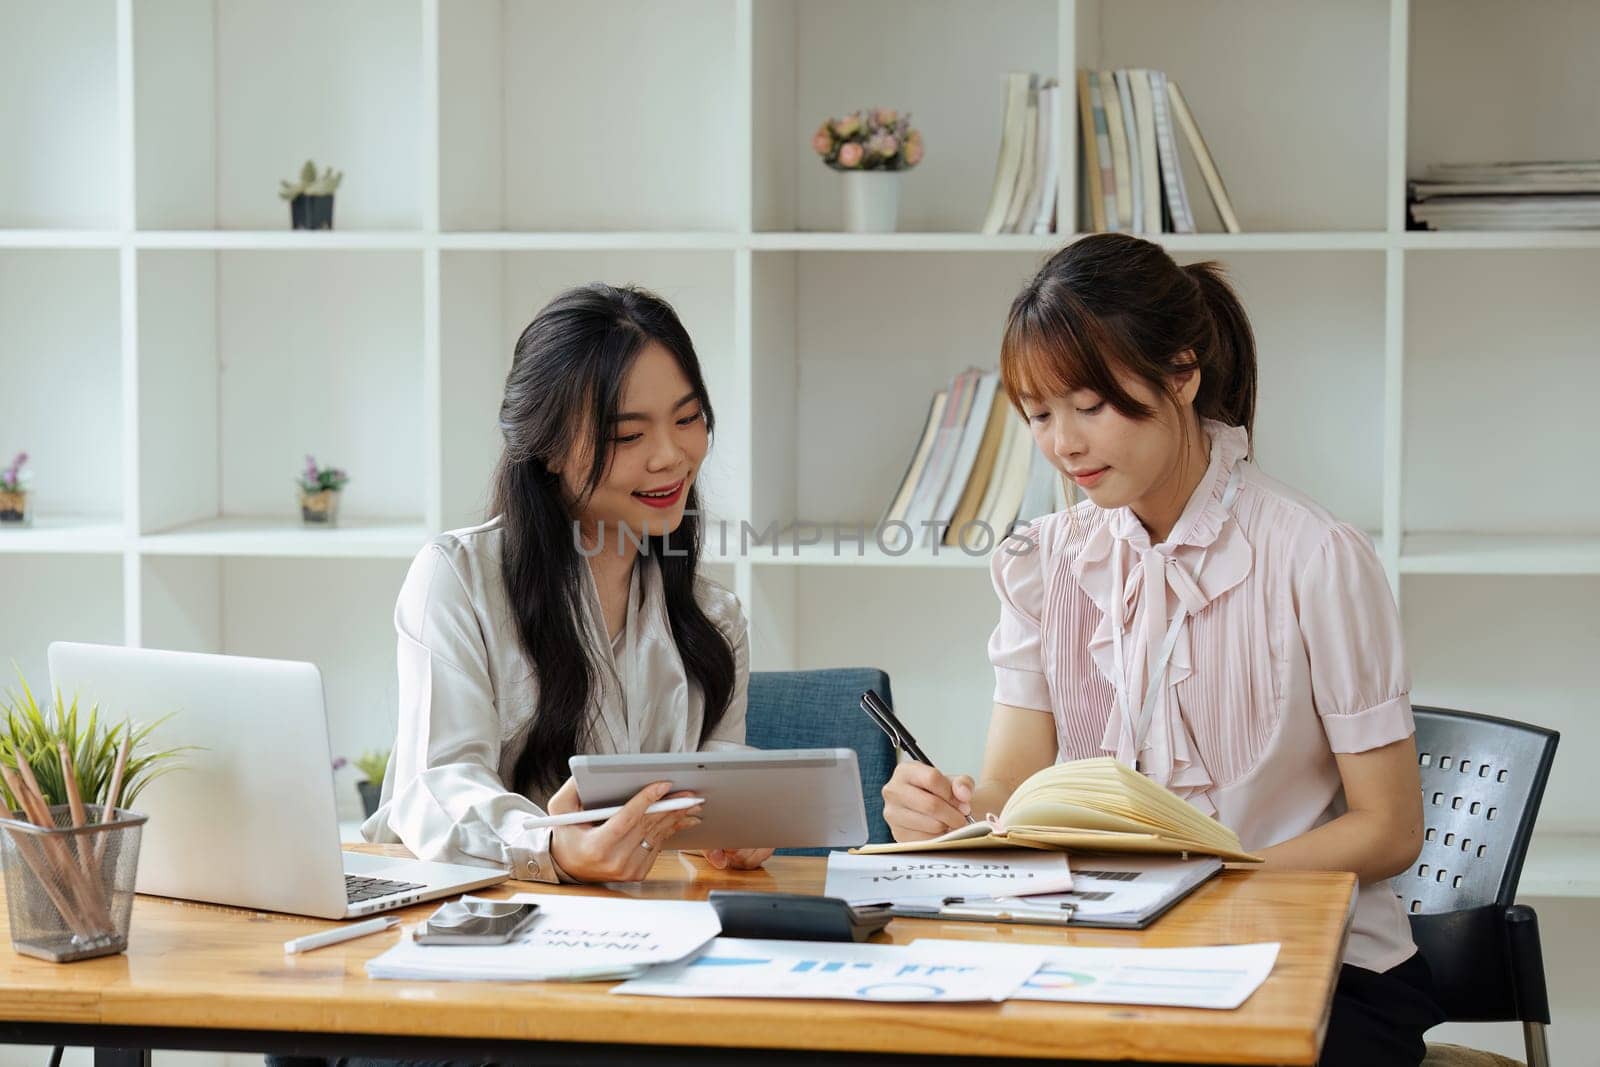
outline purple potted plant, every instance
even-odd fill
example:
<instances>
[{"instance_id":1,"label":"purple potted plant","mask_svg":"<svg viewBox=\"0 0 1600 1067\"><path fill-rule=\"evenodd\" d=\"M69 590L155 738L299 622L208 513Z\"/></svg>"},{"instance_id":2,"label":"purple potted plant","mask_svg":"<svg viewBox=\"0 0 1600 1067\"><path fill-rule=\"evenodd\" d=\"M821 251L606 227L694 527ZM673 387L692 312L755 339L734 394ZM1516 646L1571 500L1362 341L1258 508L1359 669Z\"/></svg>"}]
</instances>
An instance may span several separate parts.
<instances>
[{"instance_id":1,"label":"purple potted plant","mask_svg":"<svg viewBox=\"0 0 1600 1067\"><path fill-rule=\"evenodd\" d=\"M307 525L330 527L336 525L340 493L349 479L347 472L335 467L319 467L313 456L308 454L304 470L297 480L300 493L300 503L303 522Z\"/></svg>"},{"instance_id":2,"label":"purple potted plant","mask_svg":"<svg viewBox=\"0 0 1600 1067\"><path fill-rule=\"evenodd\" d=\"M0 472L0 524L12 526L28 526L31 522L31 511L29 505L29 487L31 483L31 472L25 468L30 456L25 451L18 453L10 465Z\"/></svg>"}]
</instances>

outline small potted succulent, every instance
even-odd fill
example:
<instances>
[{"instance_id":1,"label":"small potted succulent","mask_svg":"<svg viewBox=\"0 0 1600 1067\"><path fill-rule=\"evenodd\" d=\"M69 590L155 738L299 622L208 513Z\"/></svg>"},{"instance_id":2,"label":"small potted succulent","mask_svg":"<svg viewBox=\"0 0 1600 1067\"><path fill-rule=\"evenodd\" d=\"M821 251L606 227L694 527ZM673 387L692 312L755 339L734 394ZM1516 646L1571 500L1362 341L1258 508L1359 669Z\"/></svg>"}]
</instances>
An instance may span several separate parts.
<instances>
[{"instance_id":1,"label":"small potted succulent","mask_svg":"<svg viewBox=\"0 0 1600 1067\"><path fill-rule=\"evenodd\" d=\"M296 181L281 181L279 196L290 203L292 229L333 230L334 195L342 179L342 173L326 166L319 174L313 161L307 160L303 166Z\"/></svg>"},{"instance_id":2,"label":"small potted succulent","mask_svg":"<svg viewBox=\"0 0 1600 1067\"><path fill-rule=\"evenodd\" d=\"M383 780L386 772L389 755L387 750L376 750L366 752L352 761L339 756L334 760L333 767L335 771L352 764L363 778L357 782L357 789L361 799L364 814L367 818L375 813L379 805Z\"/></svg>"},{"instance_id":3,"label":"small potted succulent","mask_svg":"<svg viewBox=\"0 0 1600 1067\"><path fill-rule=\"evenodd\" d=\"M0 471L0 525L15 526L25 526L30 524L31 518L29 487L32 473L25 468L29 458L27 452L19 452L9 466Z\"/></svg>"},{"instance_id":4,"label":"small potted succulent","mask_svg":"<svg viewBox=\"0 0 1600 1067\"><path fill-rule=\"evenodd\" d=\"M889 108L870 108L840 117L826 119L814 133L810 145L828 167L844 174L846 229L851 232L892 232L896 229L900 173L919 164L925 151L921 132L910 126L910 116Z\"/></svg>"},{"instance_id":5,"label":"small potted succulent","mask_svg":"<svg viewBox=\"0 0 1600 1067\"><path fill-rule=\"evenodd\" d=\"M308 525L332 527L336 525L340 493L350 477L344 470L333 467L319 467L313 456L307 454L305 467L297 482L300 493L300 503L303 522Z\"/></svg>"}]
</instances>

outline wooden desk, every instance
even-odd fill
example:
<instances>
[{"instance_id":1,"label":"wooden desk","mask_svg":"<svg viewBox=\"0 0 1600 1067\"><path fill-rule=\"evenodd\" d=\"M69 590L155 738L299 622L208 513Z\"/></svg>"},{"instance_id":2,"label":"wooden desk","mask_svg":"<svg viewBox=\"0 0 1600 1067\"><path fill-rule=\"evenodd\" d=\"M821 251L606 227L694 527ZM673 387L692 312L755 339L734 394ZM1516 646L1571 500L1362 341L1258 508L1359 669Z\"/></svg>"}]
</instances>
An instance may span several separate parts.
<instances>
[{"instance_id":1,"label":"wooden desk","mask_svg":"<svg viewBox=\"0 0 1600 1067\"><path fill-rule=\"evenodd\" d=\"M1324 1032L1355 885L1349 873L1236 871L1214 878L1146 931L1132 932L896 919L885 932L893 943L933 937L1108 946L1171 946L1276 941L1283 945L1272 976L1238 1011L1221 1011L1020 1002L941 1006L776 1000L692 1000L609 997L609 984L436 983L368 980L362 965L395 942L398 931L380 934L286 958L282 941L328 927L321 921L140 896L133 911L129 950L122 955L60 966L14 954L7 929L0 946L0 1042L62 1044L136 1050L161 1048L327 1055L377 1055L411 1059L472 1058L567 1063L816 1063L820 1052L853 1063L903 1061L902 1053L954 1057L969 1063L1008 1058L1259 1064L1314 1064ZM825 876L822 860L777 857L761 872L718 872L698 858L668 852L659 858L648 882L612 890L510 882L485 893L582 892L668 899L700 899L714 887L819 893ZM436 905L424 903L399 913L409 922L421 920ZM97 1064L145 1059L106 1051Z\"/></svg>"}]
</instances>

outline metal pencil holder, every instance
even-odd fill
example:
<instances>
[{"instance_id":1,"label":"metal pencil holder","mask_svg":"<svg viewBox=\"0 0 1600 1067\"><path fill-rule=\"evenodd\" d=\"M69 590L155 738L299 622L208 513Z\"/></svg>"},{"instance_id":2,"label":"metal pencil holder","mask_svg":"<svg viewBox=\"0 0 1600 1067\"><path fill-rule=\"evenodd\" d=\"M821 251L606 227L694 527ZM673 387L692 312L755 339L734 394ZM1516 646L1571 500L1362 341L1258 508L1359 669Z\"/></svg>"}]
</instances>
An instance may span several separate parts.
<instances>
[{"instance_id":1,"label":"metal pencil holder","mask_svg":"<svg viewBox=\"0 0 1600 1067\"><path fill-rule=\"evenodd\" d=\"M112 822L100 823L100 805L86 805L86 824L74 828L69 805L51 807L55 829L46 829L15 815L0 820L0 854L3 858L11 937L16 952L54 962L66 962L119 953L126 949L142 828L147 816L125 809L115 809Z\"/></svg>"}]
</instances>

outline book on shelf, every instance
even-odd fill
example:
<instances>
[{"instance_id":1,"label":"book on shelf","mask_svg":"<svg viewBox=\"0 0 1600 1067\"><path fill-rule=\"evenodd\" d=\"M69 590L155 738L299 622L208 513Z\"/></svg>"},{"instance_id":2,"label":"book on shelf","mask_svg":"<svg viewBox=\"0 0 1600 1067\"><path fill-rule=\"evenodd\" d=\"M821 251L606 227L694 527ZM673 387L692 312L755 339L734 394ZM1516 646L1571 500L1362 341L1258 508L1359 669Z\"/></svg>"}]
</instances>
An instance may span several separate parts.
<instances>
[{"instance_id":1,"label":"book on shelf","mask_svg":"<svg viewBox=\"0 0 1600 1067\"><path fill-rule=\"evenodd\" d=\"M993 235L1000 233L1004 226L1021 168L1030 87L1036 86L1034 76L1026 72L1012 71L1007 78L1001 142L990 199L981 228L982 234Z\"/></svg>"},{"instance_id":2,"label":"book on shelf","mask_svg":"<svg viewBox=\"0 0 1600 1067\"><path fill-rule=\"evenodd\" d=\"M943 411L949 395L948 390L940 390L932 399L921 436L894 497L880 522L880 528L892 521L903 521L931 450L942 420Z\"/></svg>"},{"instance_id":3,"label":"book on shelf","mask_svg":"<svg viewBox=\"0 0 1600 1067\"><path fill-rule=\"evenodd\" d=\"M1242 231L1214 160L1183 95L1177 84L1169 79L1166 84L1173 113L1199 168L1214 206L1227 232L1235 235Z\"/></svg>"},{"instance_id":4,"label":"book on shelf","mask_svg":"<svg viewBox=\"0 0 1600 1067\"><path fill-rule=\"evenodd\" d=\"M1101 174L1088 71L1080 69L1077 73L1077 93L1079 108L1079 129L1081 144L1080 158L1084 179L1080 184L1085 199L1084 212L1094 232L1103 232L1107 229L1100 175Z\"/></svg>"},{"instance_id":5,"label":"book on shelf","mask_svg":"<svg viewBox=\"0 0 1600 1067\"><path fill-rule=\"evenodd\" d=\"M982 413L983 418L980 426L978 403L982 403L983 391L979 393L963 444L976 440L977 444L971 463L963 479L959 499L943 533L942 544L953 546L957 544L960 531L979 517L984 502L993 498L990 488L1001 472L998 463L1002 446L1005 442L1010 404L1003 390L998 389L998 373L985 376L985 386L989 388L990 402Z\"/></svg>"},{"instance_id":6,"label":"book on shelf","mask_svg":"<svg viewBox=\"0 0 1600 1067\"><path fill-rule=\"evenodd\" d=\"M1037 149L1038 121L1038 89L1035 79L1031 77L1022 124L1022 147L1016 178L1011 191L1010 200L1001 229L1008 233L1017 232L1032 185Z\"/></svg>"},{"instance_id":7,"label":"book on shelf","mask_svg":"<svg viewBox=\"0 0 1600 1067\"><path fill-rule=\"evenodd\" d=\"M1444 164L1431 166L1422 178L1407 182L1410 220L1416 225L1436 230L1551 230L1600 228L1600 160L1584 161L1518 162Z\"/></svg>"},{"instance_id":8,"label":"book on shelf","mask_svg":"<svg viewBox=\"0 0 1600 1067\"><path fill-rule=\"evenodd\" d=\"M1002 539L1020 515L1021 504L1027 489L1031 459L1036 452L1025 422L1008 411L1005 434L1006 439L1004 459L998 462L992 481L996 491L979 517L993 533L995 543Z\"/></svg>"},{"instance_id":9,"label":"book on shelf","mask_svg":"<svg viewBox=\"0 0 1600 1067\"><path fill-rule=\"evenodd\" d=\"M1140 171L1139 186L1143 197L1142 220L1144 233L1160 233L1162 226L1162 190L1149 71L1136 69L1126 72L1132 89Z\"/></svg>"},{"instance_id":10,"label":"book on shelf","mask_svg":"<svg viewBox=\"0 0 1600 1067\"><path fill-rule=\"evenodd\" d=\"M1173 233L1190 234L1196 232L1174 134L1167 77L1162 71L1150 71L1155 128L1163 187Z\"/></svg>"},{"instance_id":11,"label":"book on shelf","mask_svg":"<svg viewBox=\"0 0 1600 1067\"><path fill-rule=\"evenodd\" d=\"M1146 233L1143 190L1143 169L1141 163L1140 140L1133 96L1131 72L1126 69L1112 72L1120 105L1128 158L1128 179L1130 206L1129 224L1132 233Z\"/></svg>"},{"instance_id":12,"label":"book on shelf","mask_svg":"<svg viewBox=\"0 0 1600 1067\"><path fill-rule=\"evenodd\" d=\"M984 234L1052 232L1055 226L1057 189L1059 182L1059 88L1055 80L1026 72L1011 72L1007 77L999 154L990 196L981 229Z\"/></svg>"},{"instance_id":13,"label":"book on shelf","mask_svg":"<svg viewBox=\"0 0 1600 1067\"><path fill-rule=\"evenodd\" d=\"M1018 786L999 813L932 839L868 845L851 851L863 854L919 852L1019 847L1107 852L1210 855L1237 862L1259 862L1260 858L1244 850L1236 833L1144 775L1110 757L1102 756L1056 764L1035 773Z\"/></svg>"},{"instance_id":14,"label":"book on shelf","mask_svg":"<svg viewBox=\"0 0 1600 1067\"><path fill-rule=\"evenodd\" d=\"M953 378L948 388L948 397L940 416L940 422L910 501L901 520L912 530L912 544L922 543L926 523L932 520L950 476L971 409L981 372L971 369L960 373Z\"/></svg>"},{"instance_id":15,"label":"book on shelf","mask_svg":"<svg viewBox=\"0 0 1600 1067\"><path fill-rule=\"evenodd\" d=\"M1120 94L1114 72L1101 70L1098 74L1110 145L1113 176L1115 188L1114 199L1117 222L1114 228L1120 231L1132 229L1132 188L1130 159L1122 111Z\"/></svg>"},{"instance_id":16,"label":"book on shelf","mask_svg":"<svg viewBox=\"0 0 1600 1067\"><path fill-rule=\"evenodd\" d=\"M951 461L943 483L936 495L933 509L928 518L934 525L927 527L919 539L928 547L940 541L956 514L967 486L974 476L978 455L984 443L989 423L994 414L994 400L999 384L998 371L979 372L973 386L964 425L956 428L954 439L957 443L951 452Z\"/></svg>"},{"instance_id":17,"label":"book on shelf","mask_svg":"<svg viewBox=\"0 0 1600 1067\"><path fill-rule=\"evenodd\" d=\"M1103 94L1098 77L1092 71L1088 80L1095 146L1095 155L1099 163L1099 184L1106 231L1116 231L1120 228L1117 207L1115 167Z\"/></svg>"},{"instance_id":18,"label":"book on shelf","mask_svg":"<svg viewBox=\"0 0 1600 1067\"><path fill-rule=\"evenodd\" d=\"M1059 89L1053 79L1042 83L1037 93L1037 99L1033 162L1028 190L1021 214L1011 232L1040 234L1050 232L1053 220L1058 170L1056 155L1058 148L1057 130Z\"/></svg>"},{"instance_id":19,"label":"book on shelf","mask_svg":"<svg viewBox=\"0 0 1600 1067\"><path fill-rule=\"evenodd\" d=\"M1186 145L1226 233L1242 232L1219 166L1202 133L1193 109L1176 83L1159 70L1078 71L1079 117L1082 152L1085 218L1094 232L1193 233L1197 231L1193 204L1184 174L1179 145Z\"/></svg>"}]
</instances>

